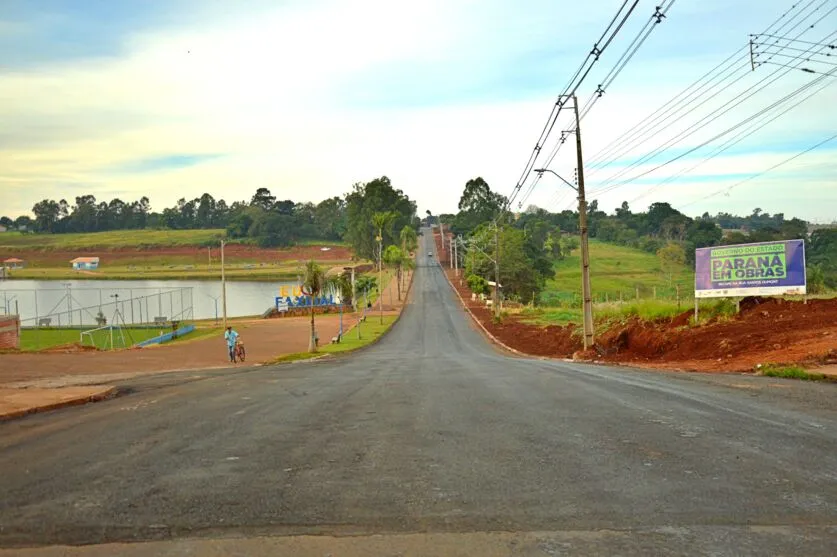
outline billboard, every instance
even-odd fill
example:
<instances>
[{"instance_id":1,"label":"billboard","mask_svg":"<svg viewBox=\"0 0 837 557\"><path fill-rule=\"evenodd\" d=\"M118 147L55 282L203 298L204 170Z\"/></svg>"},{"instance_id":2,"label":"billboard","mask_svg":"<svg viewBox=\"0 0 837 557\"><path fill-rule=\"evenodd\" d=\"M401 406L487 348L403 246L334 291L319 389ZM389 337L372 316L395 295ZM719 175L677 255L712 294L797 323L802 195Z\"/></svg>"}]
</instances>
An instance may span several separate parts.
<instances>
[{"instance_id":1,"label":"billboard","mask_svg":"<svg viewBox=\"0 0 837 557\"><path fill-rule=\"evenodd\" d=\"M799 295L806 294L806 272L803 240L782 241L701 248L696 250L695 285L695 296L699 298L722 297L736 297L756 295L781 295L790 294Z\"/></svg>"}]
</instances>

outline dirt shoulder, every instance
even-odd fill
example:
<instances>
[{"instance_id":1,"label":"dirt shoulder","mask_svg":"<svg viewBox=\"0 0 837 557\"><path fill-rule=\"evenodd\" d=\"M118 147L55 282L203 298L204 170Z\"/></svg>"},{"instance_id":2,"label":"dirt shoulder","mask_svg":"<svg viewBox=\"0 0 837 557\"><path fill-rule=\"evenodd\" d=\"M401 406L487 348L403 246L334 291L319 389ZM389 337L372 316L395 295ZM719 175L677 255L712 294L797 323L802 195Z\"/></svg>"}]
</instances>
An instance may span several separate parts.
<instances>
[{"instance_id":1,"label":"dirt shoulder","mask_svg":"<svg viewBox=\"0 0 837 557\"><path fill-rule=\"evenodd\" d=\"M742 303L740 314L728 319L708 321L695 327L689 325L690 311L670 319L647 321L632 319L614 324L596 339L599 351L588 356L601 361L670 369L719 372L749 372L758 364L799 364L815 367L837 363L837 299L809 300L807 304L777 299L752 298ZM544 327L524 322L515 316L508 316L500 323L493 323L490 310L477 300L471 300L471 294L466 285L447 269L448 276L473 314L492 335L511 348L530 355L559 358L570 358L582 348L580 330L574 325Z\"/></svg>"},{"instance_id":2,"label":"dirt shoulder","mask_svg":"<svg viewBox=\"0 0 837 557\"><path fill-rule=\"evenodd\" d=\"M46 386L60 386L88 382L116 377L123 378L137 375L170 371L229 367L224 338L220 335L214 337L135 349L112 351L86 351L4 354L0 355L0 385L20 387L29 385ZM282 355L307 350L310 331L310 321L306 316L296 318L272 319L246 323L236 326L247 349L247 362L238 366L258 364ZM339 332L340 320L338 315L324 315L316 317L316 327L322 343L328 343ZM348 328L356 319L349 313L344 318L344 328Z\"/></svg>"}]
</instances>

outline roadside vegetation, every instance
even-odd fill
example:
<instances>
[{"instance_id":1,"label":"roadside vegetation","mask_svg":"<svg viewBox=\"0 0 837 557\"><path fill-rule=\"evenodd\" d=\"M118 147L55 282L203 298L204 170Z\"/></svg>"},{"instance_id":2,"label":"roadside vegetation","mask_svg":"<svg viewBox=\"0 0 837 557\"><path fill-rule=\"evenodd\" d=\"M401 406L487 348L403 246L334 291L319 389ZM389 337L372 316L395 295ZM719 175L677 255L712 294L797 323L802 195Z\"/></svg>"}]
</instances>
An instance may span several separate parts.
<instances>
[{"instance_id":1,"label":"roadside vegetation","mask_svg":"<svg viewBox=\"0 0 837 557\"><path fill-rule=\"evenodd\" d=\"M396 320L398 316L384 316L383 323L368 316L366 321L360 325L361 338L357 339L357 324L351 329L346 332L339 343L330 343L319 347L318 352L303 352L285 355L271 361L270 364L286 363L320 357L324 355L345 353L354 351L376 342L387 332Z\"/></svg>"},{"instance_id":2,"label":"roadside vegetation","mask_svg":"<svg viewBox=\"0 0 837 557\"><path fill-rule=\"evenodd\" d=\"M819 381L832 380L834 379L822 373L809 372L800 366L790 365L785 366L773 364L768 364L763 366L757 367L757 372L764 376L769 377L792 379L811 381Z\"/></svg>"}]
</instances>

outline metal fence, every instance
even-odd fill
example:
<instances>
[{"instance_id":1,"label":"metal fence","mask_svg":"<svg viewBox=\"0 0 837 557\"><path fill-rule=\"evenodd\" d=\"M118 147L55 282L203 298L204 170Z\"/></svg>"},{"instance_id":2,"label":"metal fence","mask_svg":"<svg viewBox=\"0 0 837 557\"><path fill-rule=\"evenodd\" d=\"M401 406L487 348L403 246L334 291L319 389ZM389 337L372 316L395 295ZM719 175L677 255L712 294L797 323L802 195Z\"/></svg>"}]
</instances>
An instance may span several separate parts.
<instances>
[{"instance_id":1,"label":"metal fence","mask_svg":"<svg viewBox=\"0 0 837 557\"><path fill-rule=\"evenodd\" d=\"M86 328L110 324L126 326L157 325L174 321L194 320L193 287L163 288L144 287L138 288L65 288L37 289L4 289L0 294L0 313L20 315L22 328L56 327L65 328Z\"/></svg>"}]
</instances>

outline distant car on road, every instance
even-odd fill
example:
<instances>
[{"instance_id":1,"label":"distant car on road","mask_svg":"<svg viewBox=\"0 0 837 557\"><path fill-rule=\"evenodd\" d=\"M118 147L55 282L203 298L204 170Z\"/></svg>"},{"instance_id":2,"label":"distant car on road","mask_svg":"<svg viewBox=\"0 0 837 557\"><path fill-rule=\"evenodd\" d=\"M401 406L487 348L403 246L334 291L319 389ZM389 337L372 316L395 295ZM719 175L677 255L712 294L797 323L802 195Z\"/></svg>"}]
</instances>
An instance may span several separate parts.
<instances>
[{"instance_id":1,"label":"distant car on road","mask_svg":"<svg viewBox=\"0 0 837 557\"><path fill-rule=\"evenodd\" d=\"M428 257L432 257L433 256L432 252L428 252L427 255Z\"/></svg>"}]
</instances>

